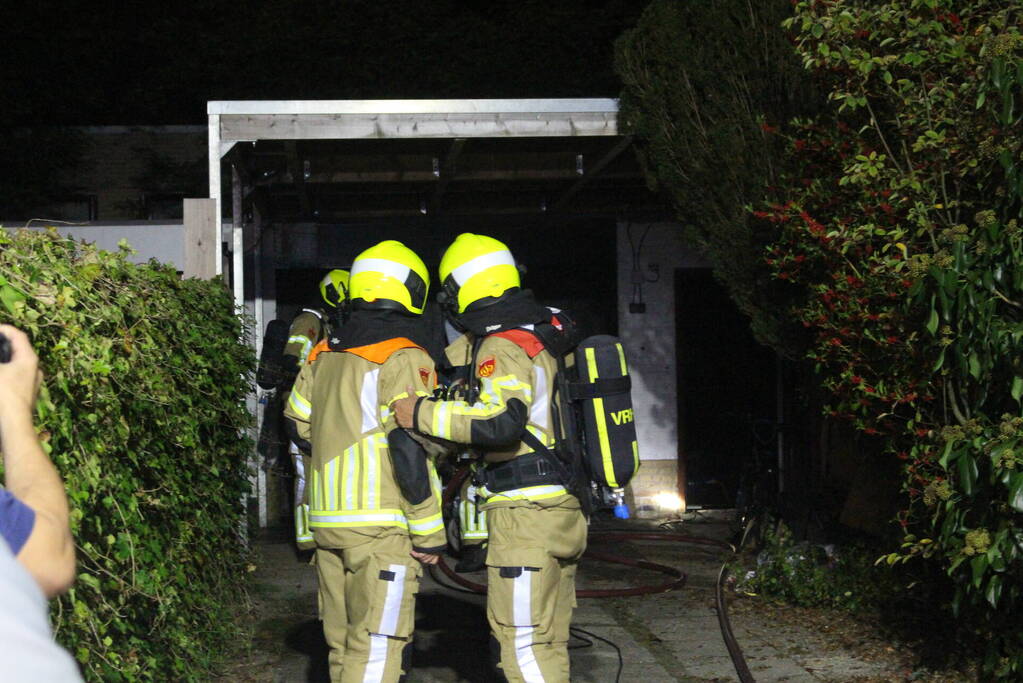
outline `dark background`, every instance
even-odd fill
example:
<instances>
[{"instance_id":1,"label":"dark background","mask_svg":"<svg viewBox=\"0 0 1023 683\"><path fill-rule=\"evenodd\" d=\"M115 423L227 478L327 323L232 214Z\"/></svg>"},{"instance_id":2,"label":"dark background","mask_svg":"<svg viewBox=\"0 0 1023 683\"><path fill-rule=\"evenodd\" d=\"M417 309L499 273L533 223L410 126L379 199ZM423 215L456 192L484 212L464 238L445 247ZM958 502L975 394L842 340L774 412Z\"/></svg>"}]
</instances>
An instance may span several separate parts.
<instances>
[{"instance_id":1,"label":"dark background","mask_svg":"<svg viewBox=\"0 0 1023 683\"><path fill-rule=\"evenodd\" d=\"M81 124L167 124L204 123L208 99L492 98L617 96L620 86L612 68L613 40L634 22L647 3L642 0L494 0L476 3L452 0L339 1L245 0L165 3L131 2L115 3L45 0L40 2L8 3L1 15L5 34L0 101L0 125Z\"/></svg>"}]
</instances>

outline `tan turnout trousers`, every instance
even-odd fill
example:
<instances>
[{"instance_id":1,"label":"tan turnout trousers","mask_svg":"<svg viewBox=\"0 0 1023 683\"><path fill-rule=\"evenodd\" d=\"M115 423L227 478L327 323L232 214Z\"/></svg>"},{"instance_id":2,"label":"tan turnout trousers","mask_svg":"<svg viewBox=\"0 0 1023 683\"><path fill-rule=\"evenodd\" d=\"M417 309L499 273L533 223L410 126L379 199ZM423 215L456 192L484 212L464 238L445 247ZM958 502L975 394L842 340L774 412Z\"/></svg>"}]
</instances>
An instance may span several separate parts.
<instances>
[{"instance_id":1,"label":"tan turnout trousers","mask_svg":"<svg viewBox=\"0 0 1023 683\"><path fill-rule=\"evenodd\" d=\"M552 483L496 492L478 489L489 537L487 556L488 580L487 612L493 638L497 644L500 670L511 683L568 683L570 674L567 645L575 598L574 585L577 563L586 546L586 522L577 499L561 485ZM527 411L525 428L548 446L554 446L551 400L557 368L555 359L524 330L490 335L481 342L474 371L480 386L479 400L471 405L463 401L422 401L417 409L416 426L420 432L461 443L476 445L479 436L504 419L516 399ZM500 462L533 452L530 446L521 441L510 445L508 450L485 452L486 463Z\"/></svg>"},{"instance_id":2,"label":"tan turnout trousers","mask_svg":"<svg viewBox=\"0 0 1023 683\"><path fill-rule=\"evenodd\" d=\"M312 442L312 457L307 488L310 505L309 524L317 544L316 559L332 682L394 683L407 670L414 624L413 606L421 570L409 551L438 552L445 547L445 532L441 513L440 484L432 462L419 446L415 454L424 459L414 475L429 494L416 504L406 499L398 483L397 463L409 462L407 457L392 459L392 449L408 448L412 438L391 440L402 435L389 406L412 386L423 396L433 389L433 364L427 353L406 339L400 338L339 352L314 349L311 360L298 375L284 415L294 422L299 436Z\"/></svg>"},{"instance_id":3,"label":"tan turnout trousers","mask_svg":"<svg viewBox=\"0 0 1023 683\"><path fill-rule=\"evenodd\" d=\"M294 514L296 547L300 550L310 550L316 547L309 524L309 500L307 490L307 473L310 468L311 456L302 453L296 444L289 442L289 451L294 467ZM291 322L288 341L283 355L296 358L300 368L305 364L313 347L328 335L328 331L324 314L320 311L312 309L303 309ZM289 396L285 395L282 402L287 405Z\"/></svg>"},{"instance_id":4,"label":"tan turnout trousers","mask_svg":"<svg viewBox=\"0 0 1023 683\"><path fill-rule=\"evenodd\" d=\"M509 682L548 683L567 683L569 679L569 660L567 646L572 613L576 606L575 579L578 560L586 546L586 522L577 509L507 507L490 510L490 537L488 553L488 587L487 614L491 629L500 649L500 668Z\"/></svg>"},{"instance_id":5,"label":"tan turnout trousers","mask_svg":"<svg viewBox=\"0 0 1023 683\"><path fill-rule=\"evenodd\" d=\"M422 568L410 555L411 543L408 534L399 529L386 530L385 535L361 544L329 549L318 548L316 554L323 604L324 635L330 648L329 663L331 680L352 683L366 681L394 681L407 672L414 624L414 605Z\"/></svg>"}]
</instances>

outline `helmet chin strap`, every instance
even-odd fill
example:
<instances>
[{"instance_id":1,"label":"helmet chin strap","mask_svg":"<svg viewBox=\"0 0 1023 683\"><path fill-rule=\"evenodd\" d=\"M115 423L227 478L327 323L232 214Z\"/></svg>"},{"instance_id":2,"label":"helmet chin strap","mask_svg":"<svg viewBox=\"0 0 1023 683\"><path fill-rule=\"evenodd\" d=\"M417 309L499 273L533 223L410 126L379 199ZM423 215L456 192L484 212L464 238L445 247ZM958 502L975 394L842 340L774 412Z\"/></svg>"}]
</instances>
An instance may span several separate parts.
<instances>
[{"instance_id":1,"label":"helmet chin strap","mask_svg":"<svg viewBox=\"0 0 1023 683\"><path fill-rule=\"evenodd\" d=\"M449 277L441 286L440 290L437 294L436 301L441 308L445 316L452 325L461 332L465 332L465 328L458 321L457 285L454 284L454 280Z\"/></svg>"}]
</instances>

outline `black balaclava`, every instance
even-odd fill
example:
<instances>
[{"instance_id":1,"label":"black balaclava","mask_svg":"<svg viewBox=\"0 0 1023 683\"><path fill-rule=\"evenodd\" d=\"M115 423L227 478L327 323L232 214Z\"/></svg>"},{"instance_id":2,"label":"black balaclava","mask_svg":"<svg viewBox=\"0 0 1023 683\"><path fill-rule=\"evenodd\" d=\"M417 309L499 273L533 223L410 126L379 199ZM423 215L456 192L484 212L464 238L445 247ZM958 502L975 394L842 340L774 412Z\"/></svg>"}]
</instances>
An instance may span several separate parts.
<instances>
[{"instance_id":1,"label":"black balaclava","mask_svg":"<svg viewBox=\"0 0 1023 683\"><path fill-rule=\"evenodd\" d=\"M422 347L428 336L422 316L391 308L378 308L364 305L359 301L354 301L350 308L349 316L345 324L332 335L329 341L330 348L335 351L339 351L368 345L400 337L406 337Z\"/></svg>"},{"instance_id":2,"label":"black balaclava","mask_svg":"<svg viewBox=\"0 0 1023 683\"><path fill-rule=\"evenodd\" d=\"M485 299L475 302L464 312L455 317L456 326L466 330L479 337L514 328L549 321L551 317L550 309L537 303L531 290L515 289L505 293L500 297L489 301Z\"/></svg>"}]
</instances>

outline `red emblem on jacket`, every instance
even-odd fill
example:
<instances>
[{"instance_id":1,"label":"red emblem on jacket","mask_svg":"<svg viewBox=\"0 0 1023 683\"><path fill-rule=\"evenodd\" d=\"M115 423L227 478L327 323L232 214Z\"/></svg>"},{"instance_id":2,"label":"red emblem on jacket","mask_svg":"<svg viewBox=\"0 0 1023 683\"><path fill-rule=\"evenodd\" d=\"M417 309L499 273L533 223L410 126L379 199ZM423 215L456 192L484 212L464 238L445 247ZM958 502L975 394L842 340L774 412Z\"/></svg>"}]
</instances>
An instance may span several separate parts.
<instances>
[{"instance_id":1,"label":"red emblem on jacket","mask_svg":"<svg viewBox=\"0 0 1023 683\"><path fill-rule=\"evenodd\" d=\"M478 366L477 375L483 378L490 377L494 372L496 368L496 362L495 358L491 357L482 361Z\"/></svg>"},{"instance_id":2,"label":"red emblem on jacket","mask_svg":"<svg viewBox=\"0 0 1023 683\"><path fill-rule=\"evenodd\" d=\"M419 374L424 387L429 388L430 373L428 369L424 368L419 368Z\"/></svg>"}]
</instances>

